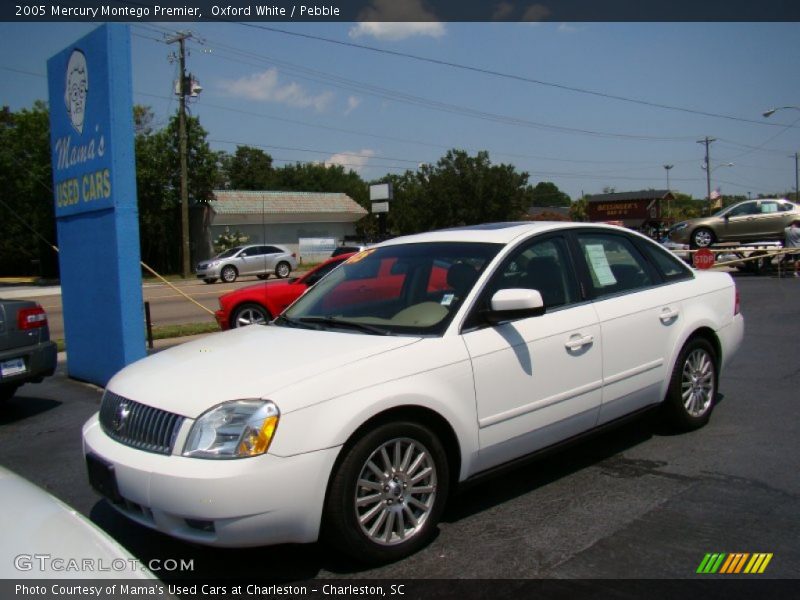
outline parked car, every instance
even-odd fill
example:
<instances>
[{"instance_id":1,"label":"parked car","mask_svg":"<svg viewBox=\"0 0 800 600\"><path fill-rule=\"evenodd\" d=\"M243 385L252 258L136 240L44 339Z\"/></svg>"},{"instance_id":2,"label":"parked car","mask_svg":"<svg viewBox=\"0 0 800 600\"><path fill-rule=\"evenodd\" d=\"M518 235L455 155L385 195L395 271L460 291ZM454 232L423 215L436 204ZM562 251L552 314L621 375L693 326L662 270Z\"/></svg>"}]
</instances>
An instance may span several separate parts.
<instances>
[{"instance_id":1,"label":"parked car","mask_svg":"<svg viewBox=\"0 0 800 600\"><path fill-rule=\"evenodd\" d=\"M0 494L7 509L0 513L0 530L4 533L0 538L0 578L7 579L139 579L156 580L151 572L118 543L88 519L47 492L7 469L0 467Z\"/></svg>"},{"instance_id":2,"label":"parked car","mask_svg":"<svg viewBox=\"0 0 800 600\"><path fill-rule=\"evenodd\" d=\"M280 313L310 287L351 256L351 253L331 258L309 271L300 278L263 283L238 289L223 295L219 299L220 309L215 312L215 317L221 329L225 330L253 324L265 325Z\"/></svg>"},{"instance_id":3,"label":"parked car","mask_svg":"<svg viewBox=\"0 0 800 600\"><path fill-rule=\"evenodd\" d=\"M739 242L743 243L784 239L784 230L793 221L800 218L800 206L785 199L760 199L743 201L720 210L711 216L703 218L692 219L678 223L669 230L668 236L671 241L681 244L689 244L694 248L706 247L717 242Z\"/></svg>"},{"instance_id":4,"label":"parked car","mask_svg":"<svg viewBox=\"0 0 800 600\"><path fill-rule=\"evenodd\" d=\"M82 429L91 483L130 519L175 537L206 545L235 547L324 540L359 560L376 563L399 559L423 547L434 533L446 501L456 486L521 458L646 409L661 405L664 417L681 430L701 427L708 421L717 397L719 376L741 343L744 324L733 279L725 272L696 272L647 237L617 227L587 224L538 222L483 225L426 233L391 240L351 257L285 310L269 327L246 327L209 336L157 354L126 367L108 383L99 411Z\"/></svg>"},{"instance_id":5,"label":"parked car","mask_svg":"<svg viewBox=\"0 0 800 600\"><path fill-rule=\"evenodd\" d=\"M225 251L210 259L197 264L196 275L206 283L213 283L219 279L227 283L231 283L241 276L257 276L262 279L266 279L273 274L280 278L287 278L297 267L296 255L283 246L271 245L249 245L235 247Z\"/></svg>"},{"instance_id":6,"label":"parked car","mask_svg":"<svg viewBox=\"0 0 800 600\"><path fill-rule=\"evenodd\" d=\"M47 316L43 308L35 302L26 300L0 300L0 401L9 400L20 386L25 383L42 381L44 377L52 375L55 371L57 363L57 353L56 344L50 340Z\"/></svg>"}]
</instances>

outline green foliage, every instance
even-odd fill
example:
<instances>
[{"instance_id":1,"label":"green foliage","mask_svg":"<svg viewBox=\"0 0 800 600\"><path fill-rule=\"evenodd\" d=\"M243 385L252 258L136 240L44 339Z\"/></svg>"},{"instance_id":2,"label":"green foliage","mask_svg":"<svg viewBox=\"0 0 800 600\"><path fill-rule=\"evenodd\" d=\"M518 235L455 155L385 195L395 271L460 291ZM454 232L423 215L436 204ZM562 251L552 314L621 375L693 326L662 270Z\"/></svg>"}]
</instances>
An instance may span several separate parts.
<instances>
[{"instance_id":1,"label":"green foliage","mask_svg":"<svg viewBox=\"0 0 800 600\"><path fill-rule=\"evenodd\" d=\"M238 230L231 232L229 227L226 226L225 231L216 238L213 242L215 252L221 253L229 249L246 243L249 239L249 237Z\"/></svg>"},{"instance_id":2,"label":"green foliage","mask_svg":"<svg viewBox=\"0 0 800 600\"><path fill-rule=\"evenodd\" d=\"M394 196L389 215L389 229L394 234L403 234L461 225L469 225L496 221L519 220L526 211L529 193L528 173L518 173L513 166L504 164L492 165L487 152L483 151L474 156L469 156L467 152L455 149L450 151L434 165L424 164L415 172L407 171L404 175L387 177L394 185Z\"/></svg>"},{"instance_id":3,"label":"green foliage","mask_svg":"<svg viewBox=\"0 0 800 600\"><path fill-rule=\"evenodd\" d=\"M160 272L176 272L180 267L180 159L177 115L172 118L166 128L153 132L151 127L152 113L149 108L136 106L134 110L134 121L138 133L135 139L137 169L137 189L142 260ZM218 179L218 155L211 150L206 140L207 134L196 117L188 117L187 121L188 185L190 202L204 203L210 200Z\"/></svg>"},{"instance_id":4,"label":"green foliage","mask_svg":"<svg viewBox=\"0 0 800 600\"><path fill-rule=\"evenodd\" d=\"M237 190L268 190L273 189L274 181L274 171L272 165L272 157L260 149L247 146L237 146L236 153L232 156L226 154L221 158L222 169L227 177L224 187Z\"/></svg>"},{"instance_id":5,"label":"green foliage","mask_svg":"<svg viewBox=\"0 0 800 600\"><path fill-rule=\"evenodd\" d=\"M569 204L569 215L571 220L577 222L583 222L588 221L588 202L585 196Z\"/></svg>"},{"instance_id":6,"label":"green foliage","mask_svg":"<svg viewBox=\"0 0 800 600\"><path fill-rule=\"evenodd\" d=\"M529 206L542 207L561 207L570 206L571 201L570 196L563 192L552 182L541 182L532 188L529 195Z\"/></svg>"},{"instance_id":7,"label":"green foliage","mask_svg":"<svg viewBox=\"0 0 800 600\"><path fill-rule=\"evenodd\" d=\"M3 275L16 275L39 274L39 268L44 275L51 276L57 272L57 255L43 239L55 244L56 240L49 132L49 114L45 103L38 101L31 108L12 113L7 107L0 111L0 211L0 263ZM39 261L38 267L31 261Z\"/></svg>"}]
</instances>

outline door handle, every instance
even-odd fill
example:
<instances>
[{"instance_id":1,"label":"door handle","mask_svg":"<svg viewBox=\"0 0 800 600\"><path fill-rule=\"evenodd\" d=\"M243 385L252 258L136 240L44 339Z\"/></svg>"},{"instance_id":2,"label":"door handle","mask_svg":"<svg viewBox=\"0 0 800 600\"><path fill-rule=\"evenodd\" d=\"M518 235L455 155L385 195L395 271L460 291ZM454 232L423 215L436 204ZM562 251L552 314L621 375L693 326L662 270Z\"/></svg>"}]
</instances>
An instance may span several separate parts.
<instances>
[{"instance_id":1,"label":"door handle","mask_svg":"<svg viewBox=\"0 0 800 600\"><path fill-rule=\"evenodd\" d=\"M584 347L593 343L594 339L592 335L581 336L581 334L575 334L569 338L569 339L565 344L566 348L571 351L576 351Z\"/></svg>"},{"instance_id":2,"label":"door handle","mask_svg":"<svg viewBox=\"0 0 800 600\"><path fill-rule=\"evenodd\" d=\"M666 307L662 309L662 310L659 316L660 320L665 324L675 319L679 316L679 309L674 309L670 307Z\"/></svg>"}]
</instances>

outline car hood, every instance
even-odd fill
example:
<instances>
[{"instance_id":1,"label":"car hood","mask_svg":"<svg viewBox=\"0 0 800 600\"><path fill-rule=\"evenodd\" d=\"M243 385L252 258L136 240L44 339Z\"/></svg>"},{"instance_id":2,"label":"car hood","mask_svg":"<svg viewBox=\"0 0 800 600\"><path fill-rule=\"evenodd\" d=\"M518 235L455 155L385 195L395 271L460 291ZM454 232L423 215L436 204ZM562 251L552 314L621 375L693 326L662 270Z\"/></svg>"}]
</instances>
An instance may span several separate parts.
<instances>
[{"instance_id":1,"label":"car hood","mask_svg":"<svg viewBox=\"0 0 800 600\"><path fill-rule=\"evenodd\" d=\"M298 380L307 380L347 365L415 343L420 338L322 331L272 326L251 326L214 334L165 350L128 366L112 378L107 388L115 393L132 400L195 419L212 406L230 400L252 398L268 398L271 393Z\"/></svg>"},{"instance_id":2,"label":"car hood","mask_svg":"<svg viewBox=\"0 0 800 600\"><path fill-rule=\"evenodd\" d=\"M106 533L76 511L28 481L0 466L0 492L6 508L0 515L0 529L3 533L0 543L0 577L7 579L56 579L88 578L156 579L148 570L133 568L131 562L134 557ZM83 571L69 568L69 564L82 565L88 560L92 566ZM19 556L24 560L21 569L13 568ZM112 564L128 565L122 570L110 568ZM37 555L47 557L46 562L31 558Z\"/></svg>"}]
</instances>

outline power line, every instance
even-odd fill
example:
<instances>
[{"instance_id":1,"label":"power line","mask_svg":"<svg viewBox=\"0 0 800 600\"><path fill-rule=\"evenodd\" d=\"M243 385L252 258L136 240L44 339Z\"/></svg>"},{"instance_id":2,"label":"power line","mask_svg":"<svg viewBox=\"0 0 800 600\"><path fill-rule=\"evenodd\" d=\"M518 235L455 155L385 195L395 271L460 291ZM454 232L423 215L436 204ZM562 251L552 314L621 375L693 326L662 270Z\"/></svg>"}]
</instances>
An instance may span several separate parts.
<instances>
[{"instance_id":1,"label":"power line","mask_svg":"<svg viewBox=\"0 0 800 600\"><path fill-rule=\"evenodd\" d=\"M418 55L339 40L316 35L294 32L255 23L235 22L240 26L264 30L285 35L314 40L341 46L433 64L481 74L583 94L656 108L747 123L772 126L776 125L764 121L669 105L582 88L536 79L515 74Z\"/></svg>"}]
</instances>

